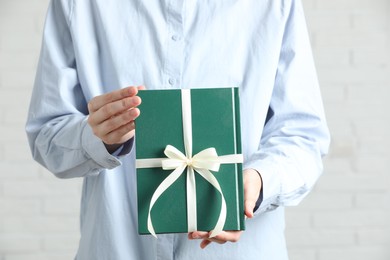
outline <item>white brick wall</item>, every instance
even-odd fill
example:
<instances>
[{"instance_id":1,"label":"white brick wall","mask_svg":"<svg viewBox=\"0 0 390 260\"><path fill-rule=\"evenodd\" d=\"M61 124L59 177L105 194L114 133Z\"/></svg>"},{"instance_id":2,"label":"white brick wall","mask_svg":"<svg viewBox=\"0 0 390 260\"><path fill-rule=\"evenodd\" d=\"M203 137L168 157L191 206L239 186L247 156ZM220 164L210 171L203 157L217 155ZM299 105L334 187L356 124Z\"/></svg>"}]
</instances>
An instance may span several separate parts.
<instances>
[{"instance_id":1,"label":"white brick wall","mask_svg":"<svg viewBox=\"0 0 390 260\"><path fill-rule=\"evenodd\" d=\"M287 209L287 236L291 260L325 260L366 259L385 260L390 259L390 237L389 233L390 205L389 187L390 183L390 158L388 133L390 133L390 102L390 40L390 2L386 0L303 0L310 32L328 120L333 139L329 156L325 159L325 174L305 201L299 207Z\"/></svg>"},{"instance_id":2,"label":"white brick wall","mask_svg":"<svg viewBox=\"0 0 390 260\"><path fill-rule=\"evenodd\" d=\"M0 134L0 260L66 260L73 259L79 238L79 226L78 222L81 180L58 180L32 160L24 131L24 125L42 37L42 27L47 7L48 0L0 0Z\"/></svg>"},{"instance_id":3,"label":"white brick wall","mask_svg":"<svg viewBox=\"0 0 390 260\"><path fill-rule=\"evenodd\" d=\"M390 133L390 101L390 39L390 1L383 0L303 0L305 8L330 128L333 139L330 153L325 162L325 173L314 190L301 205L287 210L287 236L291 260L326 260L365 259L390 260L390 231L388 223L390 218L390 174L390 158L388 133ZM68 260L73 258L78 242L78 220L81 180L59 180L32 161L24 132L24 126L41 40L41 32L47 6L49 0L0 0L0 216L0 260Z\"/></svg>"}]
</instances>

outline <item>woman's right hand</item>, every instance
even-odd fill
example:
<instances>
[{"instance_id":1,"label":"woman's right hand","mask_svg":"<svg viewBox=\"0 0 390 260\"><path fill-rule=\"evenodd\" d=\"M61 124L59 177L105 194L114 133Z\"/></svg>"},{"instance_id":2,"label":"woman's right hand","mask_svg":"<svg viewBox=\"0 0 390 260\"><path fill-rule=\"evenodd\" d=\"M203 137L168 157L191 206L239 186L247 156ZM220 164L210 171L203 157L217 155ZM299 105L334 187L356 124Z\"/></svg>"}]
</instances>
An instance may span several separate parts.
<instances>
[{"instance_id":1,"label":"woman's right hand","mask_svg":"<svg viewBox=\"0 0 390 260\"><path fill-rule=\"evenodd\" d=\"M88 104L89 116L88 123L92 129L94 134L101 139L110 153L114 152L117 149L124 143L134 137L135 131L135 125L134 121L140 114L140 110L136 107L141 104L141 98L137 95L139 90L146 89L142 86L136 87L132 86L94 97Z\"/></svg>"}]
</instances>

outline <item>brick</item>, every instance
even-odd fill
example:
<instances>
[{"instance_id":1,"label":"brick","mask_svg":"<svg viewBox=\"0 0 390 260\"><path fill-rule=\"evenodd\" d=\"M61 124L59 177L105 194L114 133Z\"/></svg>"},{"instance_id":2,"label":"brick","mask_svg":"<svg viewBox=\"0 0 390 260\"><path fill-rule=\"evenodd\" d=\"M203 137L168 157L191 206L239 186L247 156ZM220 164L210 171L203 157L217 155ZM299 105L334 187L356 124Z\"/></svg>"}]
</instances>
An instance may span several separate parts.
<instances>
[{"instance_id":1,"label":"brick","mask_svg":"<svg viewBox=\"0 0 390 260\"><path fill-rule=\"evenodd\" d=\"M383 155L366 155L368 156L360 155L360 156L353 159L353 168L355 173L360 174L370 174L375 173L375 175L386 175L388 171L389 168L390 170L390 161L387 159L390 157L385 154L381 154Z\"/></svg>"},{"instance_id":2,"label":"brick","mask_svg":"<svg viewBox=\"0 0 390 260\"><path fill-rule=\"evenodd\" d=\"M330 211L316 212L312 214L314 214L313 219L315 227L326 228L324 227L333 228L348 229L354 227L358 227L362 226L369 227L381 227L385 226L388 220L384 214L384 211L379 209L367 211L367 210L360 209L358 210Z\"/></svg>"},{"instance_id":3,"label":"brick","mask_svg":"<svg viewBox=\"0 0 390 260\"><path fill-rule=\"evenodd\" d=\"M332 83L322 82L320 83L321 87L321 91L323 100L326 105L325 107L326 109L331 106L330 105L330 104L339 103L343 103L346 99L346 85L344 84ZM329 63L329 67L333 64ZM326 55L327 54L323 55L326 56ZM329 61L331 60L330 58Z\"/></svg>"},{"instance_id":4,"label":"brick","mask_svg":"<svg viewBox=\"0 0 390 260\"><path fill-rule=\"evenodd\" d=\"M22 235L6 235L2 234L1 236L0 234L0 252L4 253L17 252L19 253L24 252L35 252L40 250L40 244L41 246L39 239L37 239L37 237L32 235L28 236Z\"/></svg>"},{"instance_id":5,"label":"brick","mask_svg":"<svg viewBox=\"0 0 390 260\"><path fill-rule=\"evenodd\" d=\"M329 156L324 159L324 173L325 175L332 174L340 176L338 175L349 175L353 174L352 161L344 158L334 157ZM321 179L319 184L320 186L321 184Z\"/></svg>"},{"instance_id":6,"label":"brick","mask_svg":"<svg viewBox=\"0 0 390 260\"><path fill-rule=\"evenodd\" d=\"M388 68L389 64L388 63L388 55L385 55L386 51L370 50L366 50L362 49L364 50L357 50L352 52L353 60L354 67L355 66L361 68L370 68L374 67L379 68Z\"/></svg>"},{"instance_id":7,"label":"brick","mask_svg":"<svg viewBox=\"0 0 390 260\"><path fill-rule=\"evenodd\" d=\"M357 138L349 132L346 132L348 133L337 135L333 135L332 137L332 141L330 147L330 155L333 159L333 157L344 158L350 158L355 155L358 144ZM349 129L345 129L343 130L347 130Z\"/></svg>"},{"instance_id":8,"label":"brick","mask_svg":"<svg viewBox=\"0 0 390 260\"><path fill-rule=\"evenodd\" d=\"M316 2L312 0L302 0L303 5L304 9L304 10L308 11L305 13L309 13L309 11L313 11L314 10L316 6Z\"/></svg>"},{"instance_id":9,"label":"brick","mask_svg":"<svg viewBox=\"0 0 390 260\"><path fill-rule=\"evenodd\" d=\"M324 248L325 249L320 249L319 254L319 260L343 260L347 259L362 260L373 259L378 260L382 259L384 260L389 259L388 256L389 256L388 251L385 247L381 247L377 246L369 247L354 246L352 247L344 247L328 249Z\"/></svg>"},{"instance_id":10,"label":"brick","mask_svg":"<svg viewBox=\"0 0 390 260\"><path fill-rule=\"evenodd\" d=\"M3 233L6 234L13 234L17 233L30 234L60 234L76 234L79 230L79 220L77 216L70 216L72 217L62 216L60 219L56 216L44 216L34 215L36 216L20 217L22 216L3 217L3 224L4 222Z\"/></svg>"},{"instance_id":11,"label":"brick","mask_svg":"<svg viewBox=\"0 0 390 260\"><path fill-rule=\"evenodd\" d=\"M76 183L82 181L78 179L61 180L59 179L55 179L51 180L42 180L20 181L3 181L4 192L5 196L10 197L18 198L29 197L31 198L36 197L46 197L59 198L68 197L76 197L80 196L78 184Z\"/></svg>"},{"instance_id":12,"label":"brick","mask_svg":"<svg viewBox=\"0 0 390 260\"><path fill-rule=\"evenodd\" d=\"M317 260L317 253L315 249L312 249L302 248L294 246L289 246L289 245L287 246L289 255L289 260Z\"/></svg>"},{"instance_id":13,"label":"brick","mask_svg":"<svg viewBox=\"0 0 390 260\"><path fill-rule=\"evenodd\" d=\"M365 111L365 109L359 109L359 112L361 112L361 117L353 120L354 131L355 131L357 136L368 139L378 137L378 136L382 137L386 137L388 132L390 129L389 125L383 123L383 119L385 115L385 111L379 111L380 107L384 108L383 106L379 106L374 108L370 106L370 111ZM389 142L387 138L383 138L383 143ZM374 110L378 110L379 115L374 113L373 114ZM372 115L370 118L369 116L371 111ZM350 117L355 117L354 115Z\"/></svg>"},{"instance_id":14,"label":"brick","mask_svg":"<svg viewBox=\"0 0 390 260\"><path fill-rule=\"evenodd\" d=\"M363 33L355 31L348 31L348 34L344 31L339 31L335 30L337 31L318 33L316 35L316 46L324 49L335 48L342 50L348 50L352 47L357 48L361 48L370 49L374 50L378 48L386 48L387 42L386 35L382 32L369 32Z\"/></svg>"},{"instance_id":15,"label":"brick","mask_svg":"<svg viewBox=\"0 0 390 260\"><path fill-rule=\"evenodd\" d=\"M38 215L41 213L42 209L41 201L36 199L19 199L1 198L0 196L0 214L3 216L25 216Z\"/></svg>"},{"instance_id":16,"label":"brick","mask_svg":"<svg viewBox=\"0 0 390 260\"><path fill-rule=\"evenodd\" d=\"M347 12L354 11L361 11L365 12L370 11L375 11L386 10L387 7L388 9L388 1L386 0L348 0L330 1L320 0L317 4L317 8L321 10L343 11Z\"/></svg>"},{"instance_id":17,"label":"brick","mask_svg":"<svg viewBox=\"0 0 390 260\"><path fill-rule=\"evenodd\" d=\"M71 252L61 253L48 253L42 252L44 253L37 253L23 254L19 253L15 254L6 254L4 260L27 260L25 259L32 260L67 260L74 259L75 255L76 254Z\"/></svg>"},{"instance_id":18,"label":"brick","mask_svg":"<svg viewBox=\"0 0 390 260\"><path fill-rule=\"evenodd\" d=\"M9 142L11 142L22 143L24 140L20 140L21 136L24 139L25 139L25 132L23 128L19 129L18 129L13 126L0 126L0 132L2 133L0 136L0 143Z\"/></svg>"},{"instance_id":19,"label":"brick","mask_svg":"<svg viewBox=\"0 0 390 260\"><path fill-rule=\"evenodd\" d=\"M342 192L331 192L333 193L317 191L310 194L304 199L300 205L300 209L309 211L316 210L336 210L353 209L353 203L354 199L352 193ZM317 185L317 186L321 186L321 178Z\"/></svg>"},{"instance_id":20,"label":"brick","mask_svg":"<svg viewBox=\"0 0 390 260\"><path fill-rule=\"evenodd\" d=\"M333 175L323 175L321 178L321 185L317 186L317 190L323 192L329 191L336 192L334 191L346 192L351 191L360 192L377 191L375 192L382 191L386 191L388 188L387 177L383 175L376 175L374 176L370 175L339 175L341 176Z\"/></svg>"},{"instance_id":21,"label":"brick","mask_svg":"<svg viewBox=\"0 0 390 260\"><path fill-rule=\"evenodd\" d=\"M44 199L43 208L43 213L46 215L54 215L63 216L67 215L72 216L77 216L79 213L80 202L80 198L79 198L75 196L75 197L64 199L61 198L55 199L48 198Z\"/></svg>"},{"instance_id":22,"label":"brick","mask_svg":"<svg viewBox=\"0 0 390 260\"><path fill-rule=\"evenodd\" d=\"M17 12L10 12L6 13L2 12L0 27L0 33L4 35L4 34L8 35L16 33L28 33L34 31L34 17L32 16L27 16L24 14Z\"/></svg>"},{"instance_id":23,"label":"brick","mask_svg":"<svg viewBox=\"0 0 390 260\"><path fill-rule=\"evenodd\" d=\"M375 89L371 89L368 84L354 84L349 86L348 86L347 90L346 99L349 105L354 105L356 104L361 105L365 105L367 111L371 111L372 105L380 105L381 107L386 106L388 102L387 102L390 96L390 92L387 86L383 85L376 85ZM361 115L356 115L359 116Z\"/></svg>"},{"instance_id":24,"label":"brick","mask_svg":"<svg viewBox=\"0 0 390 260\"><path fill-rule=\"evenodd\" d=\"M374 85L385 85L388 80L387 69L369 68L353 68L351 67L343 69L335 68L323 68L319 67L318 72L320 79L332 78L335 82L347 84L364 84L373 86Z\"/></svg>"},{"instance_id":25,"label":"brick","mask_svg":"<svg viewBox=\"0 0 390 260\"><path fill-rule=\"evenodd\" d=\"M328 126L331 131L332 138L337 135L337 136L341 136L345 135L350 136L353 129L353 125L350 123L352 122L350 117L349 116L346 108L345 101L341 101L343 102L336 102L330 103L326 106L325 107L325 111L327 116L327 120Z\"/></svg>"},{"instance_id":26,"label":"brick","mask_svg":"<svg viewBox=\"0 0 390 260\"><path fill-rule=\"evenodd\" d=\"M17 162L0 161L0 168L2 169L0 172L0 178L1 182L5 182L3 181L7 179L10 180L23 180L38 179L39 177L39 165L31 160L28 161L26 161L15 163Z\"/></svg>"},{"instance_id":27,"label":"brick","mask_svg":"<svg viewBox=\"0 0 390 260\"><path fill-rule=\"evenodd\" d=\"M35 75L35 71L28 68L26 69L20 68L16 70L7 69L3 69L0 73L2 74L0 85L3 88L9 89L26 88L32 87L34 83Z\"/></svg>"},{"instance_id":28,"label":"brick","mask_svg":"<svg viewBox=\"0 0 390 260\"><path fill-rule=\"evenodd\" d=\"M362 32L369 31L377 31L385 33L389 28L390 26L388 22L388 13L389 7L386 9L384 9L372 11L354 12L352 15L352 27L357 30Z\"/></svg>"},{"instance_id":29,"label":"brick","mask_svg":"<svg viewBox=\"0 0 390 260\"><path fill-rule=\"evenodd\" d=\"M6 124L5 123L5 119L7 111L6 111L5 107L0 106L0 125Z\"/></svg>"},{"instance_id":30,"label":"brick","mask_svg":"<svg viewBox=\"0 0 390 260\"><path fill-rule=\"evenodd\" d=\"M75 235L45 235L43 241L43 250L47 251L48 252L76 252L78 247L79 236Z\"/></svg>"},{"instance_id":31,"label":"brick","mask_svg":"<svg viewBox=\"0 0 390 260\"><path fill-rule=\"evenodd\" d=\"M12 0L2 0L1 4L0 14L5 15L3 14L11 13L17 11L19 11L27 16L36 15L37 13L40 14L44 14L47 8L47 6L49 2L49 0L36 0L32 1L26 0L20 0L16 1Z\"/></svg>"},{"instance_id":32,"label":"brick","mask_svg":"<svg viewBox=\"0 0 390 260\"><path fill-rule=\"evenodd\" d=\"M390 128L390 127L382 122L383 121L382 114L384 117L384 112L379 112L381 105L372 105L368 111L361 106L357 105L354 105L356 113L361 113L360 117L356 115L350 117L353 134L360 140L358 142L359 146L369 143L373 143L378 141L378 139L382 138L382 144L385 145L390 141L386 138L386 134ZM380 114L374 114L378 112ZM370 118L370 113L372 115ZM382 105L382 109L384 108Z\"/></svg>"},{"instance_id":33,"label":"brick","mask_svg":"<svg viewBox=\"0 0 390 260\"><path fill-rule=\"evenodd\" d=\"M4 159L8 162L14 162L16 163L22 161L28 161L32 159L30 148L29 148L26 136L24 135L20 140L26 139L25 140L25 142L13 144L6 144L4 145L5 153L6 154Z\"/></svg>"},{"instance_id":34,"label":"brick","mask_svg":"<svg viewBox=\"0 0 390 260\"><path fill-rule=\"evenodd\" d=\"M4 160L1 158L5 158L5 150L2 143L0 141L0 163Z\"/></svg>"},{"instance_id":35,"label":"brick","mask_svg":"<svg viewBox=\"0 0 390 260\"><path fill-rule=\"evenodd\" d=\"M15 128L14 126L10 125L6 125L4 126L0 126L0 132L2 133L0 136L0 143L8 142L11 143L22 144L26 144L26 134L24 128L20 127L21 128Z\"/></svg>"},{"instance_id":36,"label":"brick","mask_svg":"<svg viewBox=\"0 0 390 260\"><path fill-rule=\"evenodd\" d=\"M357 232L358 245L365 246L371 246L380 245L385 246L387 247L390 243L390 234L388 229L378 228L372 229L371 227L370 229L366 228L360 228Z\"/></svg>"},{"instance_id":37,"label":"brick","mask_svg":"<svg viewBox=\"0 0 390 260\"><path fill-rule=\"evenodd\" d=\"M326 49L328 50L319 51L315 52L314 56L316 61L316 65L321 68L330 68L330 69L335 67L340 68L346 68L351 65L351 61L352 52L344 49Z\"/></svg>"},{"instance_id":38,"label":"brick","mask_svg":"<svg viewBox=\"0 0 390 260\"><path fill-rule=\"evenodd\" d=\"M329 11L318 9L306 14L307 25L311 31L316 32L322 32L330 30L335 32L335 30L340 31L351 30L352 26L352 13L348 13L344 11Z\"/></svg>"},{"instance_id":39,"label":"brick","mask_svg":"<svg viewBox=\"0 0 390 260\"><path fill-rule=\"evenodd\" d=\"M386 205L390 202L386 196L386 192L375 192L369 193L365 192L367 193L359 193L355 195L356 207L362 209L376 209L385 208Z\"/></svg>"},{"instance_id":40,"label":"brick","mask_svg":"<svg viewBox=\"0 0 390 260\"><path fill-rule=\"evenodd\" d=\"M25 123L26 123L28 111L28 107L26 106L22 107L24 108L17 107L19 108L8 109L4 109L4 113L3 120L4 125L11 125L15 127L25 128L24 127Z\"/></svg>"},{"instance_id":41,"label":"brick","mask_svg":"<svg viewBox=\"0 0 390 260\"><path fill-rule=\"evenodd\" d=\"M11 108L18 106L20 106L20 104L24 104L27 107L30 102L32 87L24 89L16 89L18 90L12 89L8 89L2 88L1 84L0 87L0 95L2 98L1 106L7 106L12 110ZM4 133L2 128L0 133ZM1 77L1 72L0 74L0 79ZM4 127L5 126L0 126L0 127Z\"/></svg>"},{"instance_id":42,"label":"brick","mask_svg":"<svg viewBox=\"0 0 390 260\"><path fill-rule=\"evenodd\" d=\"M299 228L290 228L286 233L286 238L289 245L299 247L304 247L311 248L321 246L321 247L338 246L349 246L354 245L355 241L355 235L349 230L334 230L330 229L316 230L303 230Z\"/></svg>"},{"instance_id":43,"label":"brick","mask_svg":"<svg viewBox=\"0 0 390 260\"><path fill-rule=\"evenodd\" d=\"M385 147L383 146L383 142L381 138L377 138L377 140L370 140L370 142L367 142L363 143L359 146L358 153L360 155L363 157L370 156L379 156L387 153L387 147Z\"/></svg>"},{"instance_id":44,"label":"brick","mask_svg":"<svg viewBox=\"0 0 390 260\"><path fill-rule=\"evenodd\" d=\"M312 225L312 217L310 212L305 212L302 208L298 207L287 207L286 210L286 226L288 227L301 228L306 228L310 229Z\"/></svg>"},{"instance_id":45,"label":"brick","mask_svg":"<svg viewBox=\"0 0 390 260\"><path fill-rule=\"evenodd\" d=\"M7 69L11 69L15 71L19 71L20 69L27 70L28 70L30 74L36 70L36 67L38 63L38 55L39 57L38 51L40 50L33 51L35 52L27 51L22 52L18 51L3 51L2 53L0 49L1 56L0 63L0 68L3 70Z\"/></svg>"},{"instance_id":46,"label":"brick","mask_svg":"<svg viewBox=\"0 0 390 260\"><path fill-rule=\"evenodd\" d=\"M8 37L1 37L0 40L0 50L15 51L28 51L35 52L40 49L41 42L42 36L32 31L30 32L26 32L22 34L18 34L8 33L5 35ZM27 39L28 40L28 44L26 44Z\"/></svg>"}]
</instances>

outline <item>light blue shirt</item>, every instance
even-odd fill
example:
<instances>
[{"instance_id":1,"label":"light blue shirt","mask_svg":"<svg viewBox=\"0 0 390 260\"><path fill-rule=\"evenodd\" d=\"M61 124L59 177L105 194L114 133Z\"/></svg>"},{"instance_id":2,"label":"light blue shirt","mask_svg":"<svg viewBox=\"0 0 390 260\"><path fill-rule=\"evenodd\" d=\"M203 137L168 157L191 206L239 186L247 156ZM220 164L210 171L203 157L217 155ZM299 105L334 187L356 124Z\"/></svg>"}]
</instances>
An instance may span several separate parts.
<instances>
[{"instance_id":1,"label":"light blue shirt","mask_svg":"<svg viewBox=\"0 0 390 260\"><path fill-rule=\"evenodd\" d=\"M34 158L60 178L82 177L84 181L81 208L81 237L76 260L179 259L247 259L280 260L287 259L284 231L284 205L295 205L309 192L322 172L321 156L327 152L329 137L302 7L300 0L188 0L150 0L146 1L128 0L53 0L48 11L40 59L26 128ZM212 244L204 250L199 249L199 241L189 241L186 234L159 235L157 240L149 235L139 236L137 230L137 219L134 147L132 141L128 142L118 156L110 155L101 141L92 132L87 122L87 102L94 97L130 85L145 85L148 89L240 87L242 142L245 168L255 168L263 178L263 201L254 218L246 222L247 229L238 243Z\"/></svg>"}]
</instances>

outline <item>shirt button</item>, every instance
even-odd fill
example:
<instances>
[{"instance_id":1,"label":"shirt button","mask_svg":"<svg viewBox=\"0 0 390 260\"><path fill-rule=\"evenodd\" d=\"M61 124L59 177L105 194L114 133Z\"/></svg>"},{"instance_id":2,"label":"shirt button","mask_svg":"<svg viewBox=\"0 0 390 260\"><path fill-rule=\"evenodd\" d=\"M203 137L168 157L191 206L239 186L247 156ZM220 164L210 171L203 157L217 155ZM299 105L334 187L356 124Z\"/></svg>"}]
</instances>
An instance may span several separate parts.
<instances>
[{"instance_id":1,"label":"shirt button","mask_svg":"<svg viewBox=\"0 0 390 260\"><path fill-rule=\"evenodd\" d=\"M180 40L180 36L175 34L176 35L174 35L170 38L174 41L176 41Z\"/></svg>"},{"instance_id":2,"label":"shirt button","mask_svg":"<svg viewBox=\"0 0 390 260\"><path fill-rule=\"evenodd\" d=\"M169 82L170 85L174 85L175 83L175 79L173 78L169 78L168 82Z\"/></svg>"},{"instance_id":3,"label":"shirt button","mask_svg":"<svg viewBox=\"0 0 390 260\"><path fill-rule=\"evenodd\" d=\"M107 161L111 164L115 164L118 162L114 159L108 159Z\"/></svg>"}]
</instances>

